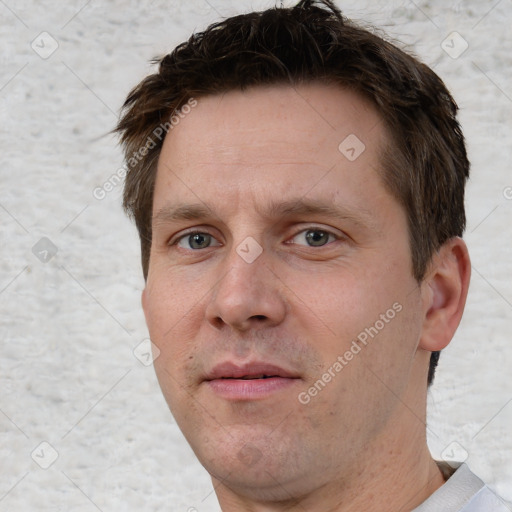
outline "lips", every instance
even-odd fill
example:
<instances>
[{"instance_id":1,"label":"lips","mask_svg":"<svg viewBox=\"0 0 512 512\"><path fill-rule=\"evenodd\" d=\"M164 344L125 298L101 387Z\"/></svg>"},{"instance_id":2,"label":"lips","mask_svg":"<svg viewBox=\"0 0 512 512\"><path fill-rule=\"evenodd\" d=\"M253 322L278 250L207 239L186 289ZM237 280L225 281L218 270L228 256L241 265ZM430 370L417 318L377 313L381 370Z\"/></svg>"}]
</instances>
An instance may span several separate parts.
<instances>
[{"instance_id":1,"label":"lips","mask_svg":"<svg viewBox=\"0 0 512 512\"><path fill-rule=\"evenodd\" d=\"M299 376L276 365L263 362L255 362L238 365L231 362L224 362L215 366L207 375L205 380L210 381L220 379L238 379L243 380L264 379L273 377L288 378L299 378Z\"/></svg>"},{"instance_id":2,"label":"lips","mask_svg":"<svg viewBox=\"0 0 512 512\"><path fill-rule=\"evenodd\" d=\"M255 362L243 364L236 364L232 362L224 362L215 366L207 375L204 382L209 390L222 399L233 401L251 401L267 399L284 392L301 380L299 375L276 365L263 362Z\"/></svg>"}]
</instances>

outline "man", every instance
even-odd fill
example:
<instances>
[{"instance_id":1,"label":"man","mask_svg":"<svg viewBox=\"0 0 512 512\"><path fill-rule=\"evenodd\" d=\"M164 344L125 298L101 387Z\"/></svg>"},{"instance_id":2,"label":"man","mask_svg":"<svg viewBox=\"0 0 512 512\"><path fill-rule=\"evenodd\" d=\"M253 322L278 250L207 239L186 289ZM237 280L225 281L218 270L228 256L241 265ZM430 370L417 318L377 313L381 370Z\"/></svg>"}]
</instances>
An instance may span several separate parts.
<instances>
[{"instance_id":1,"label":"man","mask_svg":"<svg viewBox=\"0 0 512 512\"><path fill-rule=\"evenodd\" d=\"M469 170L463 136L456 118L457 107L443 83L429 68L377 36L348 22L331 2L300 1L294 8L276 8L226 19L193 36L160 61L159 72L146 78L128 95L118 129L124 146L128 170L123 203L139 229L145 285L142 301L151 338L159 354L154 364L162 391L181 430L212 479L223 511L506 511L505 505L463 464L456 470L433 460L426 444L426 396L441 351L451 340L462 316L470 278L470 260L462 235L465 226L464 187Z\"/></svg>"}]
</instances>

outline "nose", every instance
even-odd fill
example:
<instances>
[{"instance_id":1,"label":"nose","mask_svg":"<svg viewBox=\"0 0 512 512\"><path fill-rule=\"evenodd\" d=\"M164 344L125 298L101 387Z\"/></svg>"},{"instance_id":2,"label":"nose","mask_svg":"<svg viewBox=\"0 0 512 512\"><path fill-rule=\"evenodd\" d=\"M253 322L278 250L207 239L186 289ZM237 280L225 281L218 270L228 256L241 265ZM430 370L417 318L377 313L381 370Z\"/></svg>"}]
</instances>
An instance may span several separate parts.
<instances>
[{"instance_id":1,"label":"nose","mask_svg":"<svg viewBox=\"0 0 512 512\"><path fill-rule=\"evenodd\" d=\"M278 325L284 320L287 308L283 291L284 287L276 273L268 266L265 251L253 262L247 262L233 249L228 258L224 261L225 267L224 275L213 289L210 299L206 308L206 316L209 323L218 329L228 326L237 331L243 332L252 329L259 329Z\"/></svg>"}]
</instances>

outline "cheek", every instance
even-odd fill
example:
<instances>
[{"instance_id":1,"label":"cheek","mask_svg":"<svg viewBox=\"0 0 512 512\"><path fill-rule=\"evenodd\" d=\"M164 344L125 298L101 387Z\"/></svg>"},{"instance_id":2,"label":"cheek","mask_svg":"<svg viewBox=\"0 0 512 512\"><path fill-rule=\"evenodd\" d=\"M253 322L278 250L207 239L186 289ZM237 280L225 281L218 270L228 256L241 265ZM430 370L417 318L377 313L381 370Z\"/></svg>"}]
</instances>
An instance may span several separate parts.
<instances>
[{"instance_id":1,"label":"cheek","mask_svg":"<svg viewBox=\"0 0 512 512\"><path fill-rule=\"evenodd\" d=\"M362 350L357 357L361 359L361 371L365 373L361 380L371 383L370 387L383 403L388 403L390 410L396 402L397 398L403 396L410 381L410 375L419 341L421 330L421 308L416 294L400 294L396 293L389 297L389 302L383 302L381 307L373 318L368 319L367 326L361 331L365 344L358 343Z\"/></svg>"},{"instance_id":2,"label":"cheek","mask_svg":"<svg viewBox=\"0 0 512 512\"><path fill-rule=\"evenodd\" d=\"M151 340L159 350L159 355L154 361L154 369L163 394L173 415L177 415L180 411L180 404L189 400L192 383L187 379L187 375L195 375L189 368L196 363L193 355L197 351L194 346L198 322L197 317L197 301L193 301L189 298L187 288L179 286L170 286L166 280L159 278L152 283L148 281L148 286L145 293L144 310Z\"/></svg>"},{"instance_id":3,"label":"cheek","mask_svg":"<svg viewBox=\"0 0 512 512\"><path fill-rule=\"evenodd\" d=\"M154 332L156 338L161 339L170 335L174 331L180 331L187 323L187 319L195 314L200 306L201 299L204 295L204 290L199 279L186 279L182 276L161 268L157 276L156 272L149 276L147 285L144 294L144 311L149 329Z\"/></svg>"},{"instance_id":4,"label":"cheek","mask_svg":"<svg viewBox=\"0 0 512 512\"><path fill-rule=\"evenodd\" d=\"M327 275L316 275L314 280L315 286L298 284L294 291L299 299L296 304L299 309L296 316L302 319L301 329L308 334L313 347L323 362L324 370L332 367L338 357L347 354L347 367L342 370L349 382L375 380L375 375L393 384L393 388L400 387L407 377L418 343L421 326L421 304L414 279L406 275L395 262L371 270L335 269ZM315 374L321 369L315 368Z\"/></svg>"},{"instance_id":5,"label":"cheek","mask_svg":"<svg viewBox=\"0 0 512 512\"><path fill-rule=\"evenodd\" d=\"M155 361L155 369L160 380L165 377L166 372L172 374L167 378L171 380L174 375L176 379L182 378L177 374L189 363L190 355L194 350L192 346L203 317L202 311L204 307L200 300L205 291L196 290L198 285L192 281L189 286L182 284L180 280L160 275L157 279L149 280L144 295L143 305L147 324L152 342L157 346L160 352L159 356Z\"/></svg>"},{"instance_id":6,"label":"cheek","mask_svg":"<svg viewBox=\"0 0 512 512\"><path fill-rule=\"evenodd\" d=\"M293 290L297 298L294 302L303 311L297 316L310 319L304 326L305 331L310 331L312 325L323 328L328 334L328 338L332 338L331 343L336 350L343 350L344 344L357 336L359 332L363 330L378 319L380 313L392 306L392 301L383 290L377 290L373 284L375 282L364 275L355 273L344 268L337 268L328 274L315 275L313 280L297 279ZM316 319L314 325L309 322Z\"/></svg>"}]
</instances>

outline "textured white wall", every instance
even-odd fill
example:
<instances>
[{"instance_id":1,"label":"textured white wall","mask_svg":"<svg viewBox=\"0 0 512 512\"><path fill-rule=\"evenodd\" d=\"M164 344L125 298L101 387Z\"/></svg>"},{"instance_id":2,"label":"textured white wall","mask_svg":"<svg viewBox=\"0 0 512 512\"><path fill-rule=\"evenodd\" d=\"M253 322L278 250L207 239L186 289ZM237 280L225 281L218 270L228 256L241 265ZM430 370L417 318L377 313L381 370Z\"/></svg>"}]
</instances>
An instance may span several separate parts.
<instances>
[{"instance_id":1,"label":"textured white wall","mask_svg":"<svg viewBox=\"0 0 512 512\"><path fill-rule=\"evenodd\" d=\"M121 1L74 0L66 2L0 1L0 156L0 344L0 511L187 510L192 507L201 512L219 510L208 476L194 458L161 397L152 368L142 365L131 352L147 335L139 300L142 285L136 229L124 218L120 206L120 185L100 200L92 193L123 165L113 137L105 135L115 124L118 111L129 89L150 71L149 59L170 50L193 31L222 16L270 6L274 2L257 0ZM459 103L472 165L472 177L467 191L468 241L473 261L473 278L465 317L455 339L442 356L436 382L429 398L429 443L437 458L454 448L467 451L470 467L506 499L512 501L512 389L510 378L512 358L512 181L511 162L512 76L512 7L509 0L449 2L445 0L352 2L338 1L347 16L375 24L405 44L441 75ZM463 39L449 38L443 46L453 54L467 43L468 49L455 60L440 45L455 30Z\"/></svg>"}]
</instances>

